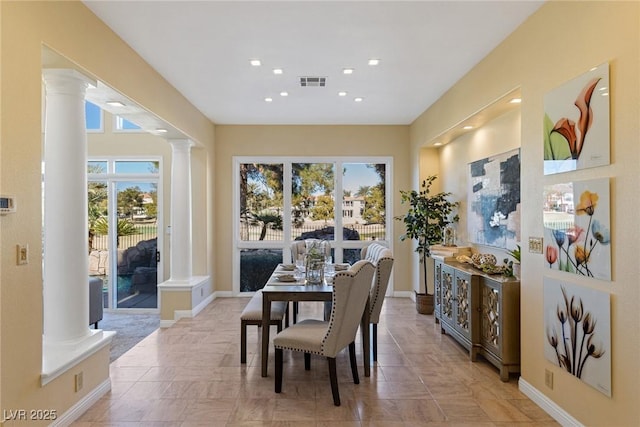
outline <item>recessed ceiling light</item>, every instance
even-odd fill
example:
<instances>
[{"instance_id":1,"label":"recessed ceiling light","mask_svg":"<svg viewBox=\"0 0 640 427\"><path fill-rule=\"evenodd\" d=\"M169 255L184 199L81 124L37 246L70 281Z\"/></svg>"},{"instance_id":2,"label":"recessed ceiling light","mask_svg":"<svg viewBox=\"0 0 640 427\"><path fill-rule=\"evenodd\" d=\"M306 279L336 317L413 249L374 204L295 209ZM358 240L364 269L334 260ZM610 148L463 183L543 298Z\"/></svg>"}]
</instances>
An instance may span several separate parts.
<instances>
[{"instance_id":1,"label":"recessed ceiling light","mask_svg":"<svg viewBox=\"0 0 640 427\"><path fill-rule=\"evenodd\" d=\"M280 95L284 97L288 96L288 92L284 91L283 91L279 93L281 94Z\"/></svg>"},{"instance_id":2,"label":"recessed ceiling light","mask_svg":"<svg viewBox=\"0 0 640 427\"><path fill-rule=\"evenodd\" d=\"M343 70L343 74L353 74L354 70L353 68L344 68Z\"/></svg>"},{"instance_id":3,"label":"recessed ceiling light","mask_svg":"<svg viewBox=\"0 0 640 427\"><path fill-rule=\"evenodd\" d=\"M125 105L125 104L119 101L107 101L106 104L110 106L117 107L124 107Z\"/></svg>"},{"instance_id":4,"label":"recessed ceiling light","mask_svg":"<svg viewBox=\"0 0 640 427\"><path fill-rule=\"evenodd\" d=\"M270 97L267 97L263 99L265 100L263 101L267 102L271 102L274 100Z\"/></svg>"},{"instance_id":5,"label":"recessed ceiling light","mask_svg":"<svg viewBox=\"0 0 640 427\"><path fill-rule=\"evenodd\" d=\"M463 127L464 130L468 130L473 129L473 126L469 125L467 125Z\"/></svg>"},{"instance_id":6,"label":"recessed ceiling light","mask_svg":"<svg viewBox=\"0 0 640 427\"><path fill-rule=\"evenodd\" d=\"M379 64L380 60L378 59L369 59L368 64L368 65L373 66L375 66Z\"/></svg>"},{"instance_id":7,"label":"recessed ceiling light","mask_svg":"<svg viewBox=\"0 0 640 427\"><path fill-rule=\"evenodd\" d=\"M258 59L251 59L250 62L251 65L257 67L257 66L261 66L261 61Z\"/></svg>"},{"instance_id":8,"label":"recessed ceiling light","mask_svg":"<svg viewBox=\"0 0 640 427\"><path fill-rule=\"evenodd\" d=\"M432 145L437 146L439 146L443 145L442 142L436 142Z\"/></svg>"},{"instance_id":9,"label":"recessed ceiling light","mask_svg":"<svg viewBox=\"0 0 640 427\"><path fill-rule=\"evenodd\" d=\"M602 91L607 90L607 87L603 87L599 88L599 91Z\"/></svg>"},{"instance_id":10,"label":"recessed ceiling light","mask_svg":"<svg viewBox=\"0 0 640 427\"><path fill-rule=\"evenodd\" d=\"M361 97L358 97L354 98L354 101L357 102L362 102L363 100L363 98Z\"/></svg>"},{"instance_id":11,"label":"recessed ceiling light","mask_svg":"<svg viewBox=\"0 0 640 427\"><path fill-rule=\"evenodd\" d=\"M605 92L601 93L601 96L607 96L610 94L608 92Z\"/></svg>"},{"instance_id":12,"label":"recessed ceiling light","mask_svg":"<svg viewBox=\"0 0 640 427\"><path fill-rule=\"evenodd\" d=\"M167 129L161 128L157 128L156 131L160 133L166 133L168 132Z\"/></svg>"},{"instance_id":13,"label":"recessed ceiling light","mask_svg":"<svg viewBox=\"0 0 640 427\"><path fill-rule=\"evenodd\" d=\"M339 93L338 91L338 96L339 96L343 97L347 95L347 92L345 91L340 91Z\"/></svg>"},{"instance_id":14,"label":"recessed ceiling light","mask_svg":"<svg viewBox=\"0 0 640 427\"><path fill-rule=\"evenodd\" d=\"M277 75L283 74L283 69L279 68L275 68L274 70L273 68L273 73Z\"/></svg>"},{"instance_id":15,"label":"recessed ceiling light","mask_svg":"<svg viewBox=\"0 0 640 427\"><path fill-rule=\"evenodd\" d=\"M512 104L517 104L521 103L521 98L514 98L509 101Z\"/></svg>"}]
</instances>

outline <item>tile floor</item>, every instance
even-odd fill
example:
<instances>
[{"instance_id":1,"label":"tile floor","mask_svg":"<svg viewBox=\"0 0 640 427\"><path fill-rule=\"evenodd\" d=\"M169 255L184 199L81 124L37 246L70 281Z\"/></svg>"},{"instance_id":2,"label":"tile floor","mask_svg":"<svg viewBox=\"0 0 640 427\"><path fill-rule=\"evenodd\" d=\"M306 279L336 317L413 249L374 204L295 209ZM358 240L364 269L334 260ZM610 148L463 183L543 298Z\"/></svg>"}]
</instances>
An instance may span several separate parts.
<instances>
[{"instance_id":1,"label":"tile floor","mask_svg":"<svg viewBox=\"0 0 640 427\"><path fill-rule=\"evenodd\" d=\"M486 361L470 362L466 351L434 325L433 317L417 314L413 301L402 298L386 298L378 331L378 360L367 379L360 365L360 385L353 384L346 350L339 355L338 368L342 406L333 406L325 359L312 357L311 371L304 371L302 354L286 352L282 394L274 393L273 347L269 360L269 377L261 378L258 328L254 326L248 328L248 350L246 367L239 363L240 314L248 298L219 298L212 303L195 318L179 320L173 327L156 331L110 365L112 390L78 419L72 427L137 426L157 427L226 426L366 427L377 426L559 426L555 421L518 390L516 374L507 384L500 381L498 371ZM321 318L322 303L302 302L300 316ZM360 338L358 360L362 361Z\"/></svg>"}]
</instances>

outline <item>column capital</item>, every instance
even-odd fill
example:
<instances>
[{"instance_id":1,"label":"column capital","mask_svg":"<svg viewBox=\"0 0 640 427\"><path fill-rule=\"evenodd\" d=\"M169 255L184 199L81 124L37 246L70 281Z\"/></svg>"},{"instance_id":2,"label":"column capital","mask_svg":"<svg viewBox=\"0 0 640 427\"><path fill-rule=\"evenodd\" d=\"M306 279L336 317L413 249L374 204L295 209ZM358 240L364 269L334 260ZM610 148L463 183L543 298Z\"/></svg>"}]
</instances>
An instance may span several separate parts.
<instances>
[{"instance_id":1,"label":"column capital","mask_svg":"<svg viewBox=\"0 0 640 427\"><path fill-rule=\"evenodd\" d=\"M81 73L74 69L44 69L42 72L42 77L45 84L47 92L52 93L67 93L69 94L84 93L87 87L92 86L97 86L97 81Z\"/></svg>"},{"instance_id":2,"label":"column capital","mask_svg":"<svg viewBox=\"0 0 640 427\"><path fill-rule=\"evenodd\" d=\"M196 144L191 140L189 139L169 139L167 140L172 147L172 149L177 150L179 149L188 150Z\"/></svg>"}]
</instances>

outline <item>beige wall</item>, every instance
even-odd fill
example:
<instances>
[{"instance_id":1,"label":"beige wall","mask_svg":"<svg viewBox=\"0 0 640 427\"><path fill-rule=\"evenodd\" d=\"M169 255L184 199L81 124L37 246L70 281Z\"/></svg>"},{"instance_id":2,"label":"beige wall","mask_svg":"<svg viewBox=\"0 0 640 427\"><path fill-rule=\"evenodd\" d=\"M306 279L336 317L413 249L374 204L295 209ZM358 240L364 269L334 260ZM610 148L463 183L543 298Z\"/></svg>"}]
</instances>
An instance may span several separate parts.
<instances>
[{"instance_id":1,"label":"beige wall","mask_svg":"<svg viewBox=\"0 0 640 427\"><path fill-rule=\"evenodd\" d=\"M543 268L544 256L523 251L522 267L521 331L522 379L580 422L592 426L636 426L639 419L640 372L636 356L640 352L639 313L640 294L638 283L640 268L635 250L640 232L634 213L638 211L639 162L640 74L640 2L550 2L545 5L453 87L443 97L416 120L411 129L412 152L418 152L424 144L515 88L522 87L521 117L502 118L501 128L512 136L512 126L519 126L522 161L522 239L543 235L541 202L543 186L547 183L611 176L612 266L613 281L609 282L566 276ZM611 165L569 173L561 176L542 176L542 131L544 93L606 61L610 62L611 104ZM607 397L546 360L543 353L545 338L543 323L543 275L558 277L586 287L611 293L612 397ZM468 161L505 151L519 142L497 138L495 132L483 133L498 124L492 123L486 128L462 137L441 150L441 169L443 177L443 190L454 192L462 198L466 197L464 185L459 184ZM554 372L554 388L549 390L544 383L545 368Z\"/></svg>"},{"instance_id":2,"label":"beige wall","mask_svg":"<svg viewBox=\"0 0 640 427\"><path fill-rule=\"evenodd\" d=\"M89 391L108 378L108 351L101 351L74 368L85 370L84 390L78 394L73 391L73 369L41 388L42 344L41 191L41 58L43 44L63 55L85 72L101 80L180 129L204 147L201 155L208 160L213 142L214 126L124 43L119 39L80 2L16 2L0 1L0 39L1 45L0 78L2 114L0 121L0 193L14 195L18 201L18 213L1 217L0 309L0 409L56 409L61 415ZM30 264L17 267L15 260L15 244L28 244L30 249ZM207 180L205 173L199 180Z\"/></svg>"},{"instance_id":3,"label":"beige wall","mask_svg":"<svg viewBox=\"0 0 640 427\"><path fill-rule=\"evenodd\" d=\"M215 181L220 183L216 189L216 216L215 225L218 247L215 278L218 290L232 290L232 269L222 267L232 265L233 237L233 224L236 219L232 217L233 199L233 190L231 180L233 165L232 156L387 156L393 157L393 216L400 215L399 190L408 188L410 184L409 170L404 166L409 163L408 152L408 126L233 126L217 125L216 130L216 146ZM407 291L413 289L408 273L411 248L409 242L401 243L398 237L403 231L400 223L394 221L392 243L396 260L393 271L395 291Z\"/></svg>"}]
</instances>

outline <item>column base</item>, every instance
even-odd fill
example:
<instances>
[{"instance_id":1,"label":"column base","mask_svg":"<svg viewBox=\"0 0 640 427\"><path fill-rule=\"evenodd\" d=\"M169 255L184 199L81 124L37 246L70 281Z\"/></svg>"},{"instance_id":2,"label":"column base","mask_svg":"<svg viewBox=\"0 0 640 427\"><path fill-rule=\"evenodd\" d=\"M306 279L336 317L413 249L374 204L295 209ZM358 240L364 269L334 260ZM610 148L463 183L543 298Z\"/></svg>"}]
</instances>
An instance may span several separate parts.
<instances>
[{"instance_id":1,"label":"column base","mask_svg":"<svg viewBox=\"0 0 640 427\"><path fill-rule=\"evenodd\" d=\"M113 338L116 332L90 329L89 335L78 340L63 342L45 342L43 338L43 358L41 378L41 385L44 386L76 365L106 346L110 346Z\"/></svg>"}]
</instances>

